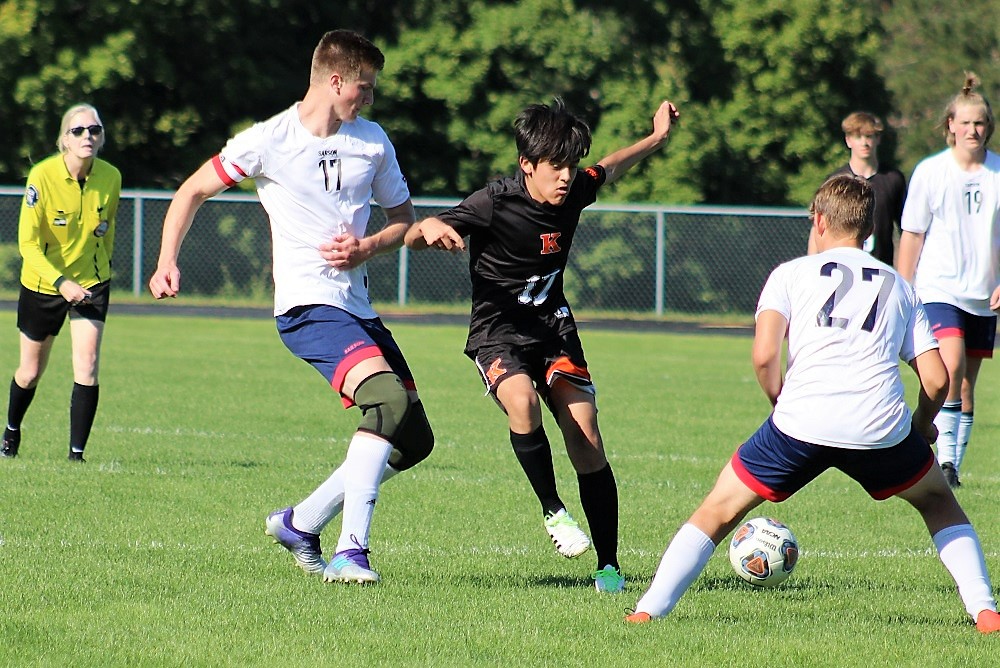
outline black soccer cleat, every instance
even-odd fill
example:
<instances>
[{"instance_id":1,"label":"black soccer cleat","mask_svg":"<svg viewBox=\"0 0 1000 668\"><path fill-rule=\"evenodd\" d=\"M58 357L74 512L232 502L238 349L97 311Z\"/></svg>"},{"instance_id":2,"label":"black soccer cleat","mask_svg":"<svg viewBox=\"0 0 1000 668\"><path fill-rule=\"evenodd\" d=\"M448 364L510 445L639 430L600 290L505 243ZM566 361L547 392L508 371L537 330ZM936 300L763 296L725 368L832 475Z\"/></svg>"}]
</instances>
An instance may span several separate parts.
<instances>
[{"instance_id":1,"label":"black soccer cleat","mask_svg":"<svg viewBox=\"0 0 1000 668\"><path fill-rule=\"evenodd\" d=\"M70 451L68 455L68 460L73 462L86 463L82 452L78 452Z\"/></svg>"},{"instance_id":2,"label":"black soccer cleat","mask_svg":"<svg viewBox=\"0 0 1000 668\"><path fill-rule=\"evenodd\" d=\"M957 470L952 462L943 462L940 466L946 480L950 488L955 489L959 488L961 484Z\"/></svg>"},{"instance_id":3,"label":"black soccer cleat","mask_svg":"<svg viewBox=\"0 0 1000 668\"><path fill-rule=\"evenodd\" d=\"M2 442L2 446L0 446L0 457L13 458L17 456L20 442L20 431L15 431L5 427Z\"/></svg>"}]
</instances>

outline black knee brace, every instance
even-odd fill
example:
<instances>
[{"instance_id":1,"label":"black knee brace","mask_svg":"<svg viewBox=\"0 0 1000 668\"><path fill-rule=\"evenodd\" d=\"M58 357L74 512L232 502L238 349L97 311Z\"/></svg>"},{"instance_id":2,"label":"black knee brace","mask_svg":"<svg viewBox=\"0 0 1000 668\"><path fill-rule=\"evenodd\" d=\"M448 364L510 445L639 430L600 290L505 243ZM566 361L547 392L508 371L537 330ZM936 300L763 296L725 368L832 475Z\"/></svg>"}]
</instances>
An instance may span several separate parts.
<instances>
[{"instance_id":1,"label":"black knee brace","mask_svg":"<svg viewBox=\"0 0 1000 668\"><path fill-rule=\"evenodd\" d=\"M389 464L398 471L403 471L413 467L428 457L434 447L434 437L421 402L419 400L414 403L392 442L394 448L389 459Z\"/></svg>"},{"instance_id":2,"label":"black knee brace","mask_svg":"<svg viewBox=\"0 0 1000 668\"><path fill-rule=\"evenodd\" d=\"M411 410L409 396L400 379L396 374L387 371L375 374L364 380L355 390L354 400L362 412L362 419L357 430L370 433L395 443L396 437Z\"/></svg>"}]
</instances>

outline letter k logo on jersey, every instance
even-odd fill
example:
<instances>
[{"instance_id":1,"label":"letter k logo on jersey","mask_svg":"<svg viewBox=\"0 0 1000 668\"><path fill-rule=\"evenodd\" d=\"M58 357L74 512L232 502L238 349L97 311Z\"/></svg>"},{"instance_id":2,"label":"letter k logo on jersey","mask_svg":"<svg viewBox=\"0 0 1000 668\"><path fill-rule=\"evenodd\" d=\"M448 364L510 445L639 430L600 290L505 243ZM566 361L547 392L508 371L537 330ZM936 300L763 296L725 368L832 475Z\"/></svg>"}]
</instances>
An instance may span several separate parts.
<instances>
[{"instance_id":1,"label":"letter k logo on jersey","mask_svg":"<svg viewBox=\"0 0 1000 668\"><path fill-rule=\"evenodd\" d=\"M496 358L490 366L485 375L489 386L492 388L498 379L507 373L507 369L501 366L501 358Z\"/></svg>"},{"instance_id":2,"label":"letter k logo on jersey","mask_svg":"<svg viewBox=\"0 0 1000 668\"><path fill-rule=\"evenodd\" d=\"M560 252L561 248L558 244L557 240L561 236L561 232L555 232L553 233L549 233L541 234L540 237L542 244L541 254L551 254Z\"/></svg>"}]
</instances>

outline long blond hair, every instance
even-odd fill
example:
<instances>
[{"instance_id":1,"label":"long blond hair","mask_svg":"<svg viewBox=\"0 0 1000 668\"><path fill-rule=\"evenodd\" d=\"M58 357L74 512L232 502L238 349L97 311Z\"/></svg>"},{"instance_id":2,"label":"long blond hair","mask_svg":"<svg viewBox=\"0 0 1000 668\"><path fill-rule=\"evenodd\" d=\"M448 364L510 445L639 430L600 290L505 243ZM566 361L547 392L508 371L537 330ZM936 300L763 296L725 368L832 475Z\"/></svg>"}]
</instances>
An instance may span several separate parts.
<instances>
[{"instance_id":1,"label":"long blond hair","mask_svg":"<svg viewBox=\"0 0 1000 668\"><path fill-rule=\"evenodd\" d=\"M944 136L949 147L954 147L956 142L954 133L949 130L949 123L955 118L958 106L981 106L985 111L988 123L983 144L988 143L995 129L995 119L990 103L981 93L974 91L981 84L978 76L972 72L965 72L965 82L960 92L951 99L946 107L942 122Z\"/></svg>"},{"instance_id":2,"label":"long blond hair","mask_svg":"<svg viewBox=\"0 0 1000 668\"><path fill-rule=\"evenodd\" d=\"M64 142L64 138L70 128L70 124L74 116L82 112L88 112L92 113L98 125L104 125L100 118L98 111L94 106L86 103L79 103L69 108L63 115L60 125L60 129L56 144L60 153L64 153L68 150ZM103 147L106 141L106 129L97 137L94 138L94 150L95 154Z\"/></svg>"}]
</instances>

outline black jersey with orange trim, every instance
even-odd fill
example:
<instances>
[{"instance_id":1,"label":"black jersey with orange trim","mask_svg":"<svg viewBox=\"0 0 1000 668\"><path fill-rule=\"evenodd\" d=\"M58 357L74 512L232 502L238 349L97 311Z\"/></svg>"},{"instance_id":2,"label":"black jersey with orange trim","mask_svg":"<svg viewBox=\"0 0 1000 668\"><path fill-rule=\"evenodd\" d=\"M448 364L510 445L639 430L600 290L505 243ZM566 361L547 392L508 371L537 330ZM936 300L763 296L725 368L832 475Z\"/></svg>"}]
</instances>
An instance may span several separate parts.
<instances>
[{"instance_id":1,"label":"black jersey with orange trim","mask_svg":"<svg viewBox=\"0 0 1000 668\"><path fill-rule=\"evenodd\" d=\"M483 345L501 343L524 345L548 340L575 330L576 325L563 291L565 266L582 210L593 203L607 176L602 166L596 165L578 171L564 202L558 206L536 202L526 190L523 173L492 182L438 217L469 238L470 270L472 286L472 307L466 352L470 353Z\"/></svg>"}]
</instances>

